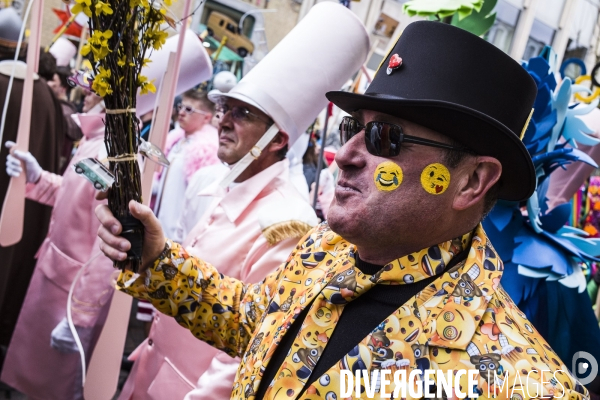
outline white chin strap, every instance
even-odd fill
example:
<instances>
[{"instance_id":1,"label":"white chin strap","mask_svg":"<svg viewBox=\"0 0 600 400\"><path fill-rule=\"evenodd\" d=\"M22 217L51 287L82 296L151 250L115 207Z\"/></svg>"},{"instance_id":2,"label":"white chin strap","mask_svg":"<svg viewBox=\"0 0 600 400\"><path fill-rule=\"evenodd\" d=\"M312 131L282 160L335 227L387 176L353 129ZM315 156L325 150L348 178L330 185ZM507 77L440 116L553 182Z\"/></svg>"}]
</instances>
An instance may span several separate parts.
<instances>
[{"instance_id":1,"label":"white chin strap","mask_svg":"<svg viewBox=\"0 0 600 400\"><path fill-rule=\"evenodd\" d=\"M219 187L226 188L238 178L253 161L259 158L264 149L273 139L279 131L279 128L274 123L265 133L251 150L241 160L237 162L221 182Z\"/></svg>"}]
</instances>

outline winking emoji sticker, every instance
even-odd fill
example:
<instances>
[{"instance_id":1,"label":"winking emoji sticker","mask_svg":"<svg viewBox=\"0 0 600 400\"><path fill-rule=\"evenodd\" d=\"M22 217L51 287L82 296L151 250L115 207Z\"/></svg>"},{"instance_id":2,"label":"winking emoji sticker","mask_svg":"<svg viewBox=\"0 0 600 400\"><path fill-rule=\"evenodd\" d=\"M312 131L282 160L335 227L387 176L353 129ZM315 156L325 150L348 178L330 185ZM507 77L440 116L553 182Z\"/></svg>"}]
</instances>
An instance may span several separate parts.
<instances>
[{"instance_id":1,"label":"winking emoji sticker","mask_svg":"<svg viewBox=\"0 0 600 400\"><path fill-rule=\"evenodd\" d=\"M378 165L375 170L374 177L374 181L376 186L378 190L383 191L392 191L397 189L402 182L403 178L403 172L400 166L391 161L387 161Z\"/></svg>"},{"instance_id":2,"label":"winking emoji sticker","mask_svg":"<svg viewBox=\"0 0 600 400\"><path fill-rule=\"evenodd\" d=\"M421 175L421 183L424 190L431 194L436 195L444 193L450 185L450 172L445 166L439 163L434 163L425 167Z\"/></svg>"}]
</instances>

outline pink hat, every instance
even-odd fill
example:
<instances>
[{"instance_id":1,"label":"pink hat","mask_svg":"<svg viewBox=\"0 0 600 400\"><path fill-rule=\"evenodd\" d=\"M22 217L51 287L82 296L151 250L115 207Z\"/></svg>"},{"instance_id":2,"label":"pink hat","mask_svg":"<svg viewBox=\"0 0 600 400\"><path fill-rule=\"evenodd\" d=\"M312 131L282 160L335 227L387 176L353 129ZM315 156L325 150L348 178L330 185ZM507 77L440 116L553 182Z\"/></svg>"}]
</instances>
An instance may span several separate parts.
<instances>
[{"instance_id":1,"label":"pink hat","mask_svg":"<svg viewBox=\"0 0 600 400\"><path fill-rule=\"evenodd\" d=\"M77 49L75 45L67 39L63 37L61 37L50 47L49 52L55 57L57 66L69 66L71 60L76 55Z\"/></svg>"}]
</instances>

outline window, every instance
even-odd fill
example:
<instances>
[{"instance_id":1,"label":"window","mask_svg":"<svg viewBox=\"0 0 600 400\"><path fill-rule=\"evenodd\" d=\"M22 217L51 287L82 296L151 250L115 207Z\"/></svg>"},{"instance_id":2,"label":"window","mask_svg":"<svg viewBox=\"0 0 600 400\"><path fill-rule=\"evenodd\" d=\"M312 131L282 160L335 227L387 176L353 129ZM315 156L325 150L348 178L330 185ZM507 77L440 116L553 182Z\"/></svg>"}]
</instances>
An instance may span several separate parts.
<instances>
[{"instance_id":1,"label":"window","mask_svg":"<svg viewBox=\"0 0 600 400\"><path fill-rule=\"evenodd\" d=\"M486 39L491 43L506 53L508 53L510 49L515 29L515 27L508 24L499 20L498 19L488 33Z\"/></svg>"},{"instance_id":2,"label":"window","mask_svg":"<svg viewBox=\"0 0 600 400\"><path fill-rule=\"evenodd\" d=\"M508 53L510 50L516 25L519 17L520 11L517 7L504 0L499 0L495 8L496 16L495 23L485 36L485 39L503 51Z\"/></svg>"},{"instance_id":3,"label":"window","mask_svg":"<svg viewBox=\"0 0 600 400\"><path fill-rule=\"evenodd\" d=\"M231 32L235 34L237 34L237 30L236 26L232 25L234 24L228 23L226 29Z\"/></svg>"},{"instance_id":4,"label":"window","mask_svg":"<svg viewBox=\"0 0 600 400\"><path fill-rule=\"evenodd\" d=\"M529 38L526 47L525 52L523 56L523 60L529 60L530 58L538 56L543 49L545 45L551 45L554 37L555 31L554 29L536 19L535 19L533 23Z\"/></svg>"},{"instance_id":5,"label":"window","mask_svg":"<svg viewBox=\"0 0 600 400\"><path fill-rule=\"evenodd\" d=\"M219 22L219 26L223 26L224 24L224 20L222 20Z\"/></svg>"}]
</instances>

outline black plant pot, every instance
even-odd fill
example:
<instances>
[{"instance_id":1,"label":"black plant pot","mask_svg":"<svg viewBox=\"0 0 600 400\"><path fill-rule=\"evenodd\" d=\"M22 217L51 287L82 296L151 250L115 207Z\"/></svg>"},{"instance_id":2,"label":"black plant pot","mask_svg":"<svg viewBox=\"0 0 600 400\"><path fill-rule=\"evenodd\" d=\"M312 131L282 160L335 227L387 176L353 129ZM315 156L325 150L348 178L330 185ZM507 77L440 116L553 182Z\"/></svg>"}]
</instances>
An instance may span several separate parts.
<instances>
[{"instance_id":1,"label":"black plant pot","mask_svg":"<svg viewBox=\"0 0 600 400\"><path fill-rule=\"evenodd\" d=\"M133 272L137 273L141 264L142 258L142 253L144 237L144 228L143 224L129 213L125 217L117 218L122 225L122 230L121 237L127 239L131 244L131 248L127 252L127 261L123 263L118 263L121 265L129 264Z\"/></svg>"}]
</instances>

